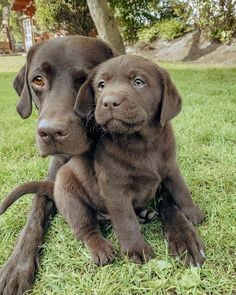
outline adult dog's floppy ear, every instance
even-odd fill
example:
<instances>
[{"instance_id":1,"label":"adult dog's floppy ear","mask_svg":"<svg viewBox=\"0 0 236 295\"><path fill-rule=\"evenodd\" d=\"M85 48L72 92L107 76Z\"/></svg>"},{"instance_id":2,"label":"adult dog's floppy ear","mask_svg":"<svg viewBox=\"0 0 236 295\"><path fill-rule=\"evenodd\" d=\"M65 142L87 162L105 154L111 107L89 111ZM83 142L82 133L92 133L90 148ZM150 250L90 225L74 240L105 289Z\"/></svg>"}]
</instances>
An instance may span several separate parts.
<instances>
[{"instance_id":1,"label":"adult dog's floppy ear","mask_svg":"<svg viewBox=\"0 0 236 295\"><path fill-rule=\"evenodd\" d=\"M173 118L180 112L182 103L181 96L180 96L167 71L161 69L161 73L162 79L161 77L162 87L161 108L160 114L160 118L159 123L161 127L163 126L165 122L170 120Z\"/></svg>"},{"instance_id":2,"label":"adult dog's floppy ear","mask_svg":"<svg viewBox=\"0 0 236 295\"><path fill-rule=\"evenodd\" d=\"M119 54L114 48L110 47L110 49L111 57L115 57L119 56Z\"/></svg>"},{"instance_id":3,"label":"adult dog's floppy ear","mask_svg":"<svg viewBox=\"0 0 236 295\"><path fill-rule=\"evenodd\" d=\"M20 70L16 77L15 78L13 82L13 86L18 95L21 96L22 91L24 86L25 79L26 63Z\"/></svg>"},{"instance_id":4,"label":"adult dog's floppy ear","mask_svg":"<svg viewBox=\"0 0 236 295\"><path fill-rule=\"evenodd\" d=\"M27 118L31 115L32 111L32 97L31 95L27 77L28 75L28 69L27 62L21 69L16 77L13 82L13 85L17 93L20 97L20 101L18 102L17 107L16 106L17 111L22 118Z\"/></svg>"},{"instance_id":5,"label":"adult dog's floppy ear","mask_svg":"<svg viewBox=\"0 0 236 295\"><path fill-rule=\"evenodd\" d=\"M74 110L75 113L83 118L86 118L89 113L89 112L93 110L95 106L94 93L92 85L92 76L89 76L85 82L84 82L79 91L75 101Z\"/></svg>"}]
</instances>

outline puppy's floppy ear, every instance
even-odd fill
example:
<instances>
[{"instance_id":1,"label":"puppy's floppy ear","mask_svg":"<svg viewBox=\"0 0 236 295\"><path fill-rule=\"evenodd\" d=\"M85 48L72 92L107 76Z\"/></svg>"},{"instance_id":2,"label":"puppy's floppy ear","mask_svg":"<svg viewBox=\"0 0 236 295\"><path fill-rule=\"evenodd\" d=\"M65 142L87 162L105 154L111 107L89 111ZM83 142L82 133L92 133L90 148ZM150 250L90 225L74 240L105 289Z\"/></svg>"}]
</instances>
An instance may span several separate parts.
<instances>
[{"instance_id":1,"label":"puppy's floppy ear","mask_svg":"<svg viewBox=\"0 0 236 295\"><path fill-rule=\"evenodd\" d=\"M162 87L161 108L160 112L160 116L159 125L162 127L166 121L168 121L175 117L180 111L181 110L182 102L181 97L178 92L170 77L169 73L163 69L161 69L161 73L162 79L161 77Z\"/></svg>"},{"instance_id":2,"label":"puppy's floppy ear","mask_svg":"<svg viewBox=\"0 0 236 295\"><path fill-rule=\"evenodd\" d=\"M93 87L92 84L93 77L91 74L87 79L82 85L77 95L74 107L74 111L75 113L83 118L86 118L89 113L89 112L93 110L95 106L94 93Z\"/></svg>"},{"instance_id":3,"label":"puppy's floppy ear","mask_svg":"<svg viewBox=\"0 0 236 295\"><path fill-rule=\"evenodd\" d=\"M31 115L32 111L32 98L30 90L28 83L28 68L27 63L20 71L16 77L13 82L13 85L16 91L20 97L20 100L17 105L16 109L20 116L25 119L29 117Z\"/></svg>"}]
</instances>

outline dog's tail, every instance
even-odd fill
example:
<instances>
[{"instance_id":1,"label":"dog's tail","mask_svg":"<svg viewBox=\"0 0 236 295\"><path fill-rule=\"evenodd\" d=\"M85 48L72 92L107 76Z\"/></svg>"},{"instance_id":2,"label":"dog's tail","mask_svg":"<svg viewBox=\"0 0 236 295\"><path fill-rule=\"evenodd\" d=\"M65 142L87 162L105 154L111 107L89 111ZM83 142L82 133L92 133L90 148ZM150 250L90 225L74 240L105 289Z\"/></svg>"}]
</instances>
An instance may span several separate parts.
<instances>
[{"instance_id":1,"label":"dog's tail","mask_svg":"<svg viewBox=\"0 0 236 295\"><path fill-rule=\"evenodd\" d=\"M4 200L2 204L0 206L0 215L4 213L14 202L22 196L24 195L33 193L38 195L39 196L47 196L49 199L54 200L53 196L54 186L54 182L52 181L31 181L18 186L11 191Z\"/></svg>"}]
</instances>

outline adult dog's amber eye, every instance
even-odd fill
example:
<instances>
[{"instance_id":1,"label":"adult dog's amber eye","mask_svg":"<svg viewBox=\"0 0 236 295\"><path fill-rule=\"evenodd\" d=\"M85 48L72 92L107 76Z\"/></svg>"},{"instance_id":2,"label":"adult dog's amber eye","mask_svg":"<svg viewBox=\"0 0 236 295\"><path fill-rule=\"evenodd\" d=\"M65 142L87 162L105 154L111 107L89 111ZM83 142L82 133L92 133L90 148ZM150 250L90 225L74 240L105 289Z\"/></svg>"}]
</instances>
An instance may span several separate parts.
<instances>
[{"instance_id":1,"label":"adult dog's amber eye","mask_svg":"<svg viewBox=\"0 0 236 295\"><path fill-rule=\"evenodd\" d=\"M140 78L134 78L133 82L133 86L138 88L142 88L145 84L145 82Z\"/></svg>"},{"instance_id":2,"label":"adult dog's amber eye","mask_svg":"<svg viewBox=\"0 0 236 295\"><path fill-rule=\"evenodd\" d=\"M33 82L33 84L39 87L43 87L45 85L44 81L42 77L38 75L38 76L35 77L32 82Z\"/></svg>"},{"instance_id":3,"label":"adult dog's amber eye","mask_svg":"<svg viewBox=\"0 0 236 295\"><path fill-rule=\"evenodd\" d=\"M98 82L98 89L101 90L105 87L105 82L106 81L102 80Z\"/></svg>"}]
</instances>

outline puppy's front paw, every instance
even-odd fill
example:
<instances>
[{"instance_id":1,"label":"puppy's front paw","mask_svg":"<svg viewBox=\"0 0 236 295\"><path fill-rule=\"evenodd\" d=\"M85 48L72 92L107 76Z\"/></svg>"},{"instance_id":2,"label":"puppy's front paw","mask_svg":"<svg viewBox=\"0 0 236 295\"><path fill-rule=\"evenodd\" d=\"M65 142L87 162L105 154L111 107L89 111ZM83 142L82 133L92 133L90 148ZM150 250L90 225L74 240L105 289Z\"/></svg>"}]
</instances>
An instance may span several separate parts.
<instances>
[{"instance_id":1,"label":"puppy's front paw","mask_svg":"<svg viewBox=\"0 0 236 295\"><path fill-rule=\"evenodd\" d=\"M181 210L185 215L193 224L193 225L197 225L202 223L205 217L203 212L199 209L197 205L193 204L192 206L186 207L182 207L180 208Z\"/></svg>"},{"instance_id":2,"label":"puppy's front paw","mask_svg":"<svg viewBox=\"0 0 236 295\"><path fill-rule=\"evenodd\" d=\"M93 240L88 243L86 243L86 245L89 250L91 254L92 260L95 264L103 266L104 265L111 263L114 259L115 253L113 245L108 240L101 236L94 238Z\"/></svg>"},{"instance_id":3,"label":"puppy's front paw","mask_svg":"<svg viewBox=\"0 0 236 295\"><path fill-rule=\"evenodd\" d=\"M204 246L201 240L195 227L189 222L185 216L181 213L177 219L176 217L176 222L170 226L165 230L165 236L167 240L170 254L171 255L182 260L186 265L201 266L204 262L205 259Z\"/></svg>"},{"instance_id":4,"label":"puppy's front paw","mask_svg":"<svg viewBox=\"0 0 236 295\"><path fill-rule=\"evenodd\" d=\"M132 259L133 261L134 262L138 264L142 264L147 262L153 258L154 258L155 255L153 250L151 246L147 243L144 241L140 242L139 242L132 244L129 246L122 247L122 253Z\"/></svg>"}]
</instances>

